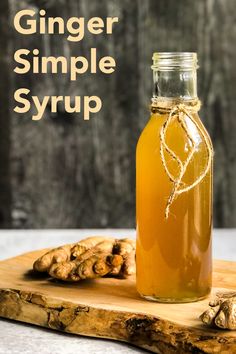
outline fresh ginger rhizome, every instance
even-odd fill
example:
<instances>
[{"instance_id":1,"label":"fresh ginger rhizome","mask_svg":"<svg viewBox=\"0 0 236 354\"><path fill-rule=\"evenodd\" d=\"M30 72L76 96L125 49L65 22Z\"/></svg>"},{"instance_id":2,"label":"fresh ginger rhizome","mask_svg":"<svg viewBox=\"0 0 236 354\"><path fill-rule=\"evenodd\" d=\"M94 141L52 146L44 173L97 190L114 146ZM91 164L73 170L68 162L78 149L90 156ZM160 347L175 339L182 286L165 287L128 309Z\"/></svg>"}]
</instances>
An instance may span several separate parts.
<instances>
[{"instance_id":1,"label":"fresh ginger rhizome","mask_svg":"<svg viewBox=\"0 0 236 354\"><path fill-rule=\"evenodd\" d=\"M20 49L15 52L14 59L17 64L13 71L21 76L30 72L34 74L68 74L71 81L77 80L79 76L88 73L95 74L99 72L106 74L112 74L115 70L116 66L116 62L114 58L110 56L99 57L96 48L91 48L88 56L75 56L68 58L64 56L55 57L53 56L41 56L40 51L36 48L32 52L27 49ZM105 21L98 17L90 18L86 23L84 17L71 17L66 21L60 17L46 17L46 12L42 9L38 14L33 10L22 10L17 13L14 19L14 25L17 31L24 35L30 35L38 33L44 35L63 34L68 33L67 40L71 42L78 42L84 39L86 32L96 35L103 33L109 35L113 33L113 25L118 22L118 17L108 17ZM20 88L15 92L14 97L17 104L14 109L15 112L23 114L33 110L36 112L32 115L32 120L41 120L47 107L51 107L51 112L56 114L59 103L63 103L66 112L71 113L79 113L84 112L84 120L89 120L91 114L99 112L102 107L102 101L100 97L96 96L77 96L73 97L67 96L45 96L39 99L39 96L31 96L30 90L26 88Z\"/></svg>"}]
</instances>

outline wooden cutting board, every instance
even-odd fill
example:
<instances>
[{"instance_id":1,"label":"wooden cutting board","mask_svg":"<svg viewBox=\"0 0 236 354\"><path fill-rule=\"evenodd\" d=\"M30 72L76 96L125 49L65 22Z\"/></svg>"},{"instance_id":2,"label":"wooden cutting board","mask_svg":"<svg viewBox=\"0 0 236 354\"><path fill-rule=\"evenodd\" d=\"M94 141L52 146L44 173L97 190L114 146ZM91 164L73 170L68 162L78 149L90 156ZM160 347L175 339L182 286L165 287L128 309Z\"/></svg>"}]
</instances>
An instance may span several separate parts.
<instances>
[{"instance_id":1,"label":"wooden cutting board","mask_svg":"<svg viewBox=\"0 0 236 354\"><path fill-rule=\"evenodd\" d=\"M0 262L0 316L66 332L88 336L108 338L128 342L156 353L225 353L230 354L236 353L236 331L213 330L203 326L198 318L207 305L208 300L185 304L160 304L144 300L139 297L136 291L134 277L127 280L107 279L101 279L73 284L65 284L51 280L40 275L36 276L29 271L32 267L33 261L46 250L26 254ZM236 262L214 261L214 283L213 294L217 291L229 291L236 290Z\"/></svg>"}]
</instances>

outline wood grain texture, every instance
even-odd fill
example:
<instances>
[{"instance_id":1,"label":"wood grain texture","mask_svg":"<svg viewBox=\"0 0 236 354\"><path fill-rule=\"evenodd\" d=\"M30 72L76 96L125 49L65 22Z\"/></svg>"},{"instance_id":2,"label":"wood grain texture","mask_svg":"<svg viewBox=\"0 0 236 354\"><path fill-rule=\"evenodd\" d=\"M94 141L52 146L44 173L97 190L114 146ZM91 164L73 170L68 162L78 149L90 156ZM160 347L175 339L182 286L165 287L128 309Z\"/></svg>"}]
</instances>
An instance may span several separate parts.
<instances>
[{"instance_id":1,"label":"wood grain texture","mask_svg":"<svg viewBox=\"0 0 236 354\"><path fill-rule=\"evenodd\" d=\"M107 340L107 339L87 337L64 333L66 332L61 333L57 331L48 330L42 327L34 326L1 318L0 321L0 328L4 335L1 339L0 348L4 354L18 354L22 353L27 354L46 354L59 353L63 350L63 354L71 354L75 353L84 354L147 354L147 351L141 348L136 347L123 342Z\"/></svg>"},{"instance_id":2,"label":"wood grain texture","mask_svg":"<svg viewBox=\"0 0 236 354\"><path fill-rule=\"evenodd\" d=\"M139 56L140 70L140 94L141 100L139 118L141 128L144 123L144 117L148 115L145 106L148 100L147 93L151 95L151 85L149 64L153 51L197 51L200 67L198 72L199 96L203 104L200 115L212 138L215 152L214 187L214 223L216 227L233 227L236 222L236 189L234 185L236 169L236 162L235 158L236 144L234 129L235 124L236 106L234 98L236 90L235 71L236 51L232 43L236 41L235 11L233 11L235 4L234 0L221 0L179 1L165 0L155 1L151 0L143 1L139 0L139 44L140 52Z\"/></svg>"},{"instance_id":3,"label":"wood grain texture","mask_svg":"<svg viewBox=\"0 0 236 354\"><path fill-rule=\"evenodd\" d=\"M10 142L10 135L11 121L9 92L10 88L10 79L9 48L10 36L8 23L9 11L9 5L8 0L4 0L0 2L0 78L0 149L0 228L7 228L11 223L11 212L12 208L11 201L11 185L10 162L10 151L11 147Z\"/></svg>"},{"instance_id":4,"label":"wood grain texture","mask_svg":"<svg viewBox=\"0 0 236 354\"><path fill-rule=\"evenodd\" d=\"M100 279L93 281L86 281L76 284L65 284L53 281L42 276L36 276L29 272L32 266L33 261L46 250L30 253L0 262L0 316L21 321L70 333L107 338L128 342L156 353L168 354L175 353L234 353L236 349L236 332L210 329L203 326L198 318L207 305L208 299L199 302L186 304L160 304L144 300L139 297L135 288L135 279L131 278L126 280L110 279ZM214 287L213 292L220 291L236 290L236 262L216 261L214 265Z\"/></svg>"},{"instance_id":5,"label":"wood grain texture","mask_svg":"<svg viewBox=\"0 0 236 354\"><path fill-rule=\"evenodd\" d=\"M48 16L64 15L66 19L71 16L84 16L88 18L95 16L120 16L120 24L114 29L114 35L109 37L97 36L95 41L91 36L87 36L85 41L74 44L67 41L66 37L38 36L15 36L15 46L22 47L35 48L35 42L42 55L87 55L90 47L98 47L98 56L113 55L119 64L115 75L109 76L100 74L81 76L77 82L70 83L68 76L42 76L38 79L30 75L16 78L15 86L27 86L41 98L46 92L50 95L99 95L105 103L101 112L88 122L84 122L81 117L66 114L61 107L57 115L50 115L49 110L42 121L38 123L32 122L30 118L31 113L22 117L14 115L13 142L13 151L15 164L13 190L14 202L16 211L15 226L54 228L81 227L132 226L134 222L135 157L134 153L137 134L136 122L137 118L136 110L138 105L138 79L136 74L127 83L127 73L136 73L138 62L134 59L138 50L136 36L137 8L135 2L123 1L121 6L115 1L89 1L89 7L87 0L75 1L70 0L57 2L33 2L36 8L44 7L47 11ZM22 2L11 0L15 12L33 1ZM17 219L17 211L25 216L25 220Z\"/></svg>"},{"instance_id":6,"label":"wood grain texture","mask_svg":"<svg viewBox=\"0 0 236 354\"><path fill-rule=\"evenodd\" d=\"M114 0L56 0L9 0L11 16L9 32L14 34L11 38L11 57L17 48L40 49L41 55L86 55L90 47L97 46L99 55L111 55L116 58L118 65L116 73L110 76L98 75L81 77L76 83L70 83L66 75L60 76L40 75L36 78L30 74L23 76L12 75L12 92L19 87L27 87L40 97L46 95L75 95L98 94L104 101L103 110L86 124L80 117L66 114L61 106L57 115L51 115L48 109L43 120L37 123L31 121L31 112L23 117L12 113L13 102L11 102L11 135L9 130L5 111L0 111L0 121L7 123L7 128L4 134L6 141L1 149L6 149L2 161L6 161L6 178L0 180L0 187L5 190L7 215L5 224L9 225L10 193L13 199L12 226L21 228L114 227L133 227L135 223L135 146L139 135L149 116L148 107L152 91L151 56L154 51L198 51L200 64L199 79L199 95L203 102L201 116L213 139L215 150L215 160L214 223L216 227L236 227L236 164L235 155L236 147L235 130L236 102L234 97L236 90L235 70L236 54L235 44L236 36L234 0L201 0L197 1L151 0L118 1ZM111 37L97 36L95 40L91 36L76 45L68 42L65 37L32 35L28 36L17 35L12 28L13 15L19 10L28 7L38 9L45 8L49 16L84 16L88 18L92 16L119 16L120 21ZM10 137L12 142L11 153L11 191L7 172L9 142ZM6 19L7 6L2 11ZM8 91L5 85L1 95Z\"/></svg>"}]
</instances>

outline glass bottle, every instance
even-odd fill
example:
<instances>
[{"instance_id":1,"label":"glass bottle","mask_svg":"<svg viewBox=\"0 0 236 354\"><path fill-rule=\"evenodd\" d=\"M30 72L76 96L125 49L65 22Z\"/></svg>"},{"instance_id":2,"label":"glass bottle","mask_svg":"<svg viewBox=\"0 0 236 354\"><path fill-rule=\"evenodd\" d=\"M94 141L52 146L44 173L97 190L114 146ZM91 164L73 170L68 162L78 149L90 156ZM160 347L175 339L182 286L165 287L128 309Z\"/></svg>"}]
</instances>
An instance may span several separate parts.
<instances>
[{"instance_id":1,"label":"glass bottle","mask_svg":"<svg viewBox=\"0 0 236 354\"><path fill-rule=\"evenodd\" d=\"M137 243L136 257L137 271L137 289L141 296L147 299L163 302L190 302L202 299L208 295L211 289L212 265L211 235L212 229L212 147L210 138L198 115L199 105L197 94L197 53L154 53L153 58L154 90L151 108L151 116L138 141L136 155L136 197Z\"/></svg>"}]
</instances>

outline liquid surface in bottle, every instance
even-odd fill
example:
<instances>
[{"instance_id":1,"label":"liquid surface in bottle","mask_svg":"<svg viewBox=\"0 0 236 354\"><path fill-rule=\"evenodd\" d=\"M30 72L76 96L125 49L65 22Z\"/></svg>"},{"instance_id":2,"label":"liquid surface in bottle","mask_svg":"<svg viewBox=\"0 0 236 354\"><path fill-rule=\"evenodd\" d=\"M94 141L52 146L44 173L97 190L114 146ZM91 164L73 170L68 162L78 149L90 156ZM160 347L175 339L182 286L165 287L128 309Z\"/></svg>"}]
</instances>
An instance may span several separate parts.
<instances>
[{"instance_id":1,"label":"liquid surface in bottle","mask_svg":"<svg viewBox=\"0 0 236 354\"><path fill-rule=\"evenodd\" d=\"M176 302L195 301L206 296L210 292L211 284L212 261L211 256L212 202L212 173L211 169L199 184L192 189L177 196L171 205L169 217L165 218L166 203L173 187L172 183L166 173L160 155L160 129L167 118L167 114L153 113L147 125L141 135L137 146L136 161L137 245L136 255L137 273L137 290L142 296L159 301ZM192 184L202 173L206 166L208 155L203 138L195 126L186 115L185 122L197 146L195 154L190 162L182 180L183 185ZM184 163L193 145L176 118L170 123L166 136L167 144ZM179 165L165 151L165 157L169 170L177 178L179 171ZM193 118L204 128L197 114L193 114Z\"/></svg>"}]
</instances>

